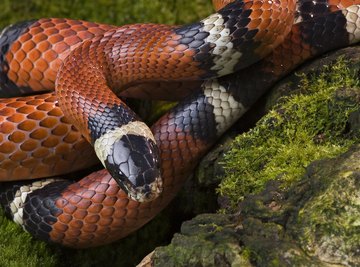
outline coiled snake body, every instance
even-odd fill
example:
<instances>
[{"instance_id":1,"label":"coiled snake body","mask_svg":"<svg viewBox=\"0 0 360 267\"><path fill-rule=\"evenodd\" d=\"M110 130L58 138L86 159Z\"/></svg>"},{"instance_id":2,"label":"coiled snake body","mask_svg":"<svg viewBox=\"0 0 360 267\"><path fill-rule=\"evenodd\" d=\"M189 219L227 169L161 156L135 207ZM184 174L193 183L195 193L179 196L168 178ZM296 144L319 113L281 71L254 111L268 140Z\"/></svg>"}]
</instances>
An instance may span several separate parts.
<instances>
[{"instance_id":1,"label":"coiled snake body","mask_svg":"<svg viewBox=\"0 0 360 267\"><path fill-rule=\"evenodd\" d=\"M9 215L33 235L44 240L78 248L105 244L126 236L150 220L171 201L200 159L218 138L224 132L274 83L307 59L330 50L358 42L360 38L360 0L326 0L247 1L213 1L218 11L200 22L182 27L146 24L117 27L64 19L43 19L10 26L3 31L0 37L1 57L0 96L5 97L44 91L56 88L56 92L23 97L6 98L0 101L1 128L0 147L0 180L9 181L58 175L90 166L98 162L87 141L94 145L100 160L109 170L95 172L75 183L57 178L24 182L5 183L1 185L0 201ZM199 86L198 90L177 105L152 126L152 134L133 112L115 96L164 98L159 92L177 90L170 96L187 95L187 89ZM121 147L127 156L117 153ZM77 131L70 123L76 124Z\"/></svg>"}]
</instances>

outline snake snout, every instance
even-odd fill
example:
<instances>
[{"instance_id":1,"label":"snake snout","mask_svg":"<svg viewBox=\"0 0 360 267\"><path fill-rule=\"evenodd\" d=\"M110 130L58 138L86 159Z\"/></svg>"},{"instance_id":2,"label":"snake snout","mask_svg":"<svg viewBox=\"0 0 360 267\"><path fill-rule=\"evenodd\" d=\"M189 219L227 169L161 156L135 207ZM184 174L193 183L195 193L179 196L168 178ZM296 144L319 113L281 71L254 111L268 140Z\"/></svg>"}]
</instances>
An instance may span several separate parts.
<instances>
[{"instance_id":1,"label":"snake snout","mask_svg":"<svg viewBox=\"0 0 360 267\"><path fill-rule=\"evenodd\" d=\"M112 153L107 158L104 163L109 172L123 190L134 200L140 202L150 201L159 196L162 191L162 181L160 169L159 151L154 141L146 136L133 134L124 135L113 143Z\"/></svg>"}]
</instances>

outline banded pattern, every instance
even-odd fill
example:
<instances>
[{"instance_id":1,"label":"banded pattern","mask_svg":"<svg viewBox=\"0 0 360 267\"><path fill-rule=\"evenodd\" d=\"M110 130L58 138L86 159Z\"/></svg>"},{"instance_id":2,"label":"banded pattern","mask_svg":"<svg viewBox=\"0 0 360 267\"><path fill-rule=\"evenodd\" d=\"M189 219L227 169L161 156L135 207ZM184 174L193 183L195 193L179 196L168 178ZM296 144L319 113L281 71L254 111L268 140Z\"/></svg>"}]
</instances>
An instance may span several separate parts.
<instances>
[{"instance_id":1,"label":"banded pattern","mask_svg":"<svg viewBox=\"0 0 360 267\"><path fill-rule=\"evenodd\" d=\"M128 25L108 31L104 34L87 41L70 53L59 70L55 84L57 97L62 111L91 143L97 142L96 138L100 138L103 144L109 130L112 137L105 142L112 147L105 151L109 152L105 166L110 173L130 196L139 201L151 200L159 195L162 184L157 160L149 160L148 154L153 158L159 157L158 152L151 140L152 135L122 139L124 134L122 130L127 124L138 119L115 94L129 84L157 80L190 80L221 76L255 62L268 53L283 40L284 36L291 28L294 10L294 1L285 0L281 2L235 1L209 17L197 23L181 27L163 25L145 24ZM120 151L116 147L135 147L145 155L132 153L123 161L113 160L118 157L112 153ZM270 10L273 18L266 12ZM252 21L257 20L256 26ZM116 132L119 136L113 137Z\"/></svg>"},{"instance_id":2,"label":"banded pattern","mask_svg":"<svg viewBox=\"0 0 360 267\"><path fill-rule=\"evenodd\" d=\"M67 246L78 247L94 246L111 242L128 234L145 224L171 200L201 157L227 128L240 116L277 80L306 60L321 53L359 41L360 2L356 0L350 1L316 1L311 1L314 12L304 7L307 15L303 15L300 7L297 16L299 23L292 26L291 31L279 47L263 60L238 73L204 82L200 91L185 100L160 119L152 128L154 139L159 147L163 182L163 193L153 201L142 203L130 200L106 170L96 172L73 184L64 184L60 181L28 194L25 200L23 212L24 227L29 231L43 240L60 243ZM211 76L216 72L224 70L226 66L212 69L211 60L221 66L221 59L216 54L212 54L209 61L201 58L200 68L208 68L207 74ZM102 37L98 37L85 43L74 51L74 56L81 56L76 51L92 52L91 47L102 38L109 38L115 34L116 30L111 30ZM10 193L2 193L0 199L5 205L14 201ZM110 55L118 55L124 51L111 44ZM109 83L117 89L125 84L133 82L125 79L117 83ZM224 21L231 20L219 11L220 16L212 15L221 21L225 17ZM216 30L216 34L222 33L219 38L226 38L227 30ZM226 49L236 53L244 52L225 44ZM297 3L298 7L306 6L309 1L302 0ZM233 57L230 53L223 56L232 62ZM235 70L238 66L230 64L229 71ZM129 61L133 64L147 64L142 62ZM203 54L209 46L204 45ZM110 64L112 71L117 69ZM180 61L174 61L178 66Z\"/></svg>"}]
</instances>

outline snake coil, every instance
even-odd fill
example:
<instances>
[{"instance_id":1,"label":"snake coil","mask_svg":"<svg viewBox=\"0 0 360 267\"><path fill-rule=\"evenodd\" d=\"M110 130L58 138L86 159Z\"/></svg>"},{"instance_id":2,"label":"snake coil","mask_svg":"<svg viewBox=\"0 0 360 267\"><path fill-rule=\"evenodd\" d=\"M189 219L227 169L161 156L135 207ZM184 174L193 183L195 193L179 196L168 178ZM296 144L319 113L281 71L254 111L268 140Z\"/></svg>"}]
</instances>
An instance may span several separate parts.
<instances>
[{"instance_id":1,"label":"snake coil","mask_svg":"<svg viewBox=\"0 0 360 267\"><path fill-rule=\"evenodd\" d=\"M66 19L43 19L16 24L5 28L0 35L0 96L5 98L0 100L0 181L11 181L1 185L0 201L11 218L35 236L43 240L77 248L102 245L119 239L136 230L150 220L169 203L201 158L221 135L274 83L304 61L325 52L358 42L360 38L360 0L331 0L221 1L213 0L217 12L199 22L181 27L150 24L138 24L119 27ZM189 89L198 88L152 126L151 130L116 96L166 98L167 94L161 92L171 92L171 99L188 95ZM20 180L56 176L91 166L98 162L96 155L107 169L95 172L75 182L58 178L20 182L14 180ZM51 94L42 92L56 89ZM34 93L38 94L27 96L15 96ZM89 143L95 147L95 154Z\"/></svg>"}]
</instances>

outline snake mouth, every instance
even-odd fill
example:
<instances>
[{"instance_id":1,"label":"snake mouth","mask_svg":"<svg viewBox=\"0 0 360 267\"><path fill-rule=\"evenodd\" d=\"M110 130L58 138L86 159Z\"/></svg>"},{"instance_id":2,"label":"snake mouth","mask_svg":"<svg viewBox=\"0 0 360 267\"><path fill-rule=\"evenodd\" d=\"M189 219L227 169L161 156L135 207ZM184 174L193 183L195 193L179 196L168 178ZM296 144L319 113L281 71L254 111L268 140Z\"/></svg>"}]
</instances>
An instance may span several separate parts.
<instances>
[{"instance_id":1,"label":"snake mouth","mask_svg":"<svg viewBox=\"0 0 360 267\"><path fill-rule=\"evenodd\" d=\"M148 202L153 200L157 198L162 192L163 185L161 177L159 176L160 177L156 177L153 183L144 185L142 186L134 187L132 183L128 181L122 182L121 184L121 188L125 191L126 191L129 197L134 200L138 202Z\"/></svg>"}]
</instances>

